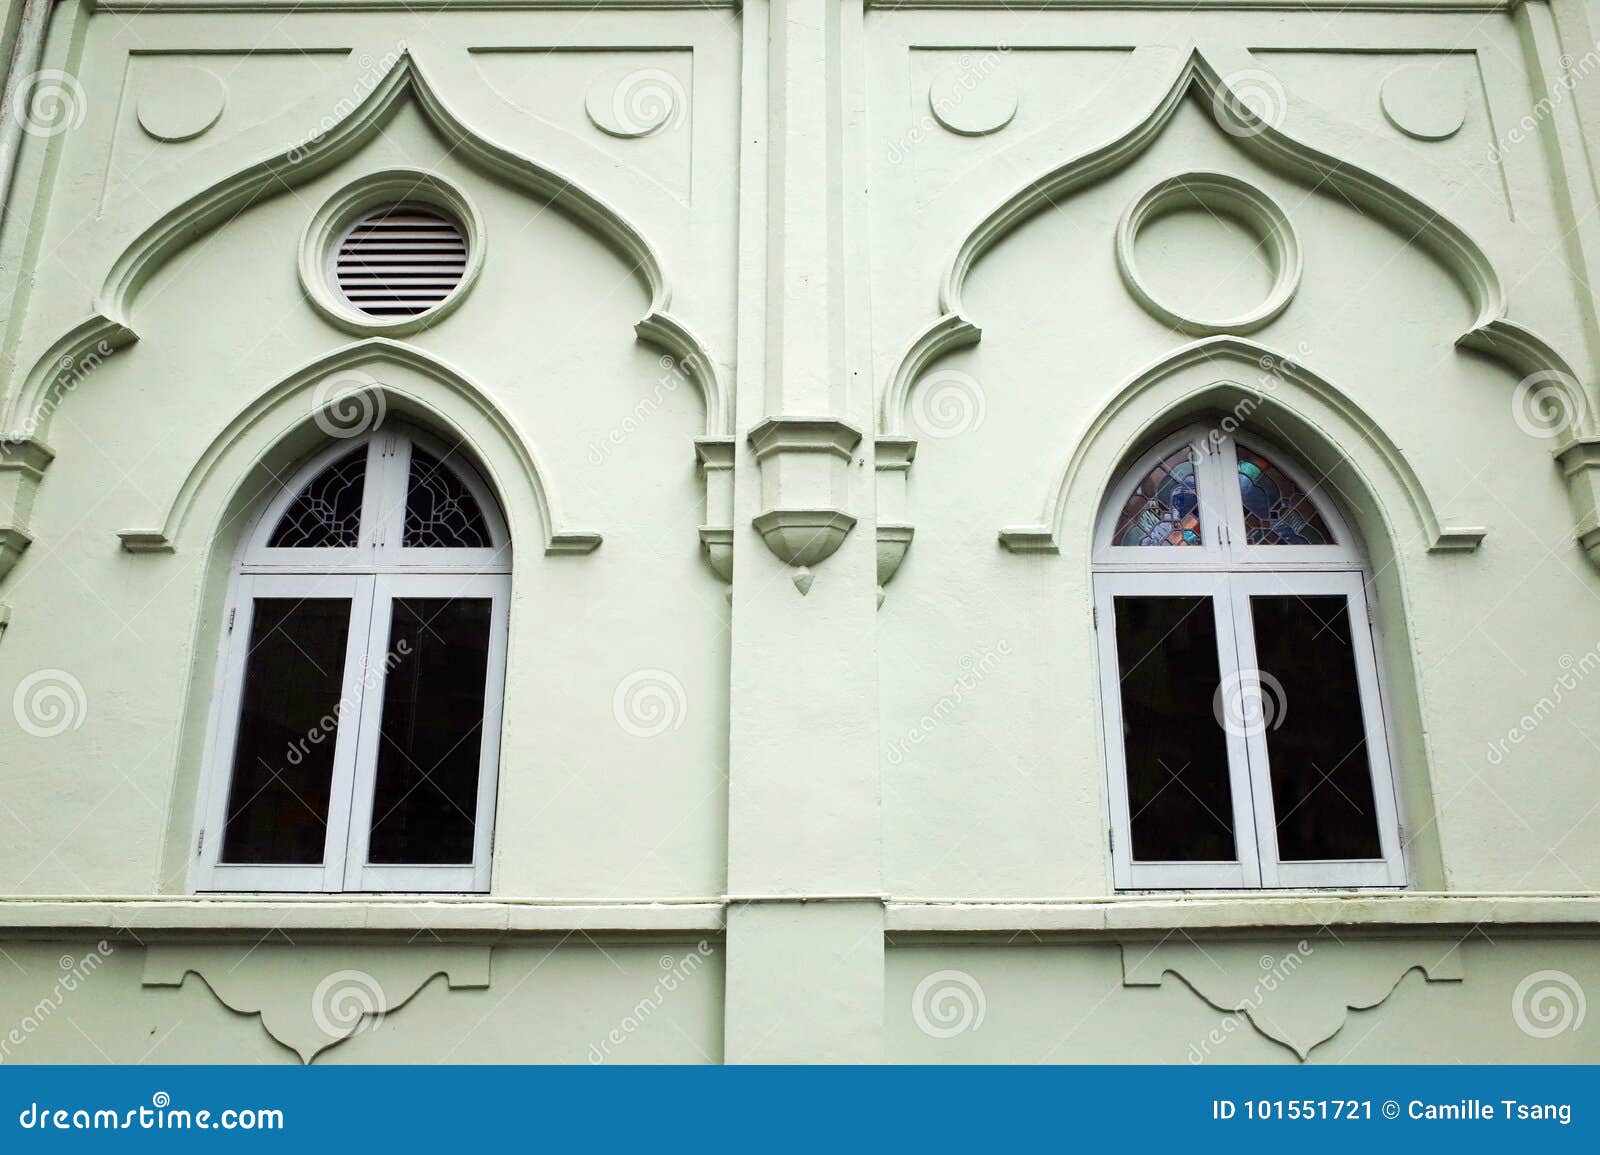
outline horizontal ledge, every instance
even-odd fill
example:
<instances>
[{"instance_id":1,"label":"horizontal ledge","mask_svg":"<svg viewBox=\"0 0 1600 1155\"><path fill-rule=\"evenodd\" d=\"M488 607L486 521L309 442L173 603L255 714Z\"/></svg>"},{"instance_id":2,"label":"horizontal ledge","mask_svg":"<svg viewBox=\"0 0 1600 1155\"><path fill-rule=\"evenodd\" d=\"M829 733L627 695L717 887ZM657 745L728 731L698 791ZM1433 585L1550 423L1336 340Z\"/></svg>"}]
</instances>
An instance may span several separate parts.
<instances>
[{"instance_id":1,"label":"horizontal ledge","mask_svg":"<svg viewBox=\"0 0 1600 1155\"><path fill-rule=\"evenodd\" d=\"M94 11L144 14L152 12L297 12L398 11L402 12L560 10L609 11L713 9L738 9L743 0L95 0Z\"/></svg>"},{"instance_id":2,"label":"horizontal ledge","mask_svg":"<svg viewBox=\"0 0 1600 1155\"><path fill-rule=\"evenodd\" d=\"M1600 894L1483 894L1321 892L1271 895L1233 893L1201 896L1131 896L1063 901L969 902L897 899L887 902L886 931L913 934L1044 932L1116 938L1132 934L1167 934L1176 929L1203 931L1269 931L1327 927L1418 929L1490 926L1505 928L1521 926L1575 929L1600 936Z\"/></svg>"},{"instance_id":3,"label":"horizontal ledge","mask_svg":"<svg viewBox=\"0 0 1600 1155\"><path fill-rule=\"evenodd\" d=\"M17 938L38 931L128 931L138 935L209 933L383 932L468 937L573 932L691 932L721 934L724 908L718 899L671 902L514 902L469 898L249 898L223 897L87 900L0 900L0 937Z\"/></svg>"},{"instance_id":4,"label":"horizontal ledge","mask_svg":"<svg viewBox=\"0 0 1600 1155\"><path fill-rule=\"evenodd\" d=\"M999 8L1017 12L1048 10L1154 10L1181 9L1185 11L1236 10L1302 12L1335 11L1466 13L1511 11L1523 0L867 0L868 8L892 10L991 10Z\"/></svg>"}]
</instances>

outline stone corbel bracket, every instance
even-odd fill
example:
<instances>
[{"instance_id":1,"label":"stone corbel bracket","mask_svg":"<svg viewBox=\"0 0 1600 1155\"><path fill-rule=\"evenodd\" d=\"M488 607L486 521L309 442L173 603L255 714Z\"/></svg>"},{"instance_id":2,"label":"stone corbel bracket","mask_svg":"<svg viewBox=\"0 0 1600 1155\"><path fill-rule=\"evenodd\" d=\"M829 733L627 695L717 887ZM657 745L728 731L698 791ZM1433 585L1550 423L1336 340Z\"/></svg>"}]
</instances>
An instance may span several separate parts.
<instances>
[{"instance_id":1,"label":"stone corbel bracket","mask_svg":"<svg viewBox=\"0 0 1600 1155\"><path fill-rule=\"evenodd\" d=\"M1576 519L1576 538L1592 564L1600 570L1600 436L1582 436L1571 440L1556 452L1556 458L1565 478L1573 513Z\"/></svg>"},{"instance_id":2,"label":"stone corbel bracket","mask_svg":"<svg viewBox=\"0 0 1600 1155\"><path fill-rule=\"evenodd\" d=\"M917 441L908 437L878 437L875 444L877 515L876 538L877 598L880 608L885 597L884 588L895 576L909 549L915 530L909 519L908 474L916 453Z\"/></svg>"},{"instance_id":3,"label":"stone corbel bracket","mask_svg":"<svg viewBox=\"0 0 1600 1155\"><path fill-rule=\"evenodd\" d=\"M857 520L844 509L849 481L849 468L862 435L859 429L834 417L770 417L750 431L748 438L762 475L763 511L752 522L772 552L787 564L798 568L793 580L803 597L813 582L810 568L835 553Z\"/></svg>"},{"instance_id":4,"label":"stone corbel bracket","mask_svg":"<svg viewBox=\"0 0 1600 1155\"><path fill-rule=\"evenodd\" d=\"M697 460L705 488L705 508L704 521L699 530L701 543L711 569L724 582L732 582L733 552L733 472L736 443L732 437L718 436L696 437L695 446Z\"/></svg>"},{"instance_id":5,"label":"stone corbel bracket","mask_svg":"<svg viewBox=\"0 0 1600 1155\"><path fill-rule=\"evenodd\" d=\"M28 437L21 439L0 441L0 580L15 566L32 539L23 528L28 524L34 493L38 483L55 454L41 442Z\"/></svg>"}]
</instances>

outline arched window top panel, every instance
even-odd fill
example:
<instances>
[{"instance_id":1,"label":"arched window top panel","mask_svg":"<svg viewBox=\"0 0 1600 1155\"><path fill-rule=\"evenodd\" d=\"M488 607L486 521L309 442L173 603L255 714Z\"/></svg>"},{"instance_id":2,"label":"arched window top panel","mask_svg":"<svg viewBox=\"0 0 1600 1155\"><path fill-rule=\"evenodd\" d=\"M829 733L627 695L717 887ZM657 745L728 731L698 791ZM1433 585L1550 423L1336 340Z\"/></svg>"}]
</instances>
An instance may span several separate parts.
<instances>
[{"instance_id":1,"label":"arched window top panel","mask_svg":"<svg viewBox=\"0 0 1600 1155\"><path fill-rule=\"evenodd\" d=\"M504 570L510 566L510 539L497 500L461 446L453 447L413 428L397 425L327 447L287 480L275 500L268 503L249 539L240 563L246 570L329 569L354 571L432 569Z\"/></svg>"},{"instance_id":2,"label":"arched window top panel","mask_svg":"<svg viewBox=\"0 0 1600 1155\"><path fill-rule=\"evenodd\" d=\"M1357 538L1342 520L1321 483L1293 462L1293 456L1249 435L1240 440L1211 426L1192 426L1159 441L1135 457L1107 493L1096 529L1095 560L1100 565L1133 567L1187 565L1253 568L1312 565L1336 568L1359 568L1364 560Z\"/></svg>"},{"instance_id":3,"label":"arched window top panel","mask_svg":"<svg viewBox=\"0 0 1600 1155\"><path fill-rule=\"evenodd\" d=\"M231 575L198 816L199 833L191 880L198 891L369 892L480 892L488 891L511 580L509 539L500 506L464 451L406 425L390 423L359 438L337 439L290 476L260 512Z\"/></svg>"}]
</instances>

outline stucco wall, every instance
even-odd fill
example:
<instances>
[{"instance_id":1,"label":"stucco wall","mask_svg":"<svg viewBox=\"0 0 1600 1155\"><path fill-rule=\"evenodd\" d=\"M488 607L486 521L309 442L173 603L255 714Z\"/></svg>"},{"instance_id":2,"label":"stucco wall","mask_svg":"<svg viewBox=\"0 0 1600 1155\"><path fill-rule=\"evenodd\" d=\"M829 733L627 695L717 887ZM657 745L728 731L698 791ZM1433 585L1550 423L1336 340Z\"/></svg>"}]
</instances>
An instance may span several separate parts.
<instances>
[{"instance_id":1,"label":"stucco wall","mask_svg":"<svg viewBox=\"0 0 1600 1155\"><path fill-rule=\"evenodd\" d=\"M1594 45L1583 5L1388 2L1348 9L833 4L378 6L57 5L42 64L61 101L29 115L3 228L5 422L0 494L0 737L0 932L22 975L6 985L0 1023L34 1021L7 1060L294 1059L512 1061L1598 1059L1593 1030L1541 1031L1547 991L1597 991L1599 603L1595 365ZM193 898L190 872L229 570L262 488L316 446L319 406L354 374L388 412L464 440L496 489L514 534L513 595L492 888L481 900ZM1366 544L1407 859L1406 894L1144 897L1113 891L1087 542L1106 486L1125 456L1173 425L1239 415L1324 477ZM307 300L298 269L303 234L325 204L358 178L401 167L428 170L460 189L482 217L483 273L456 310L423 331L390 338L335 325ZM1118 271L1117 222L1157 180L1202 169L1238 179L1281 205L1304 263L1286 309L1248 332L1187 332L1141 306ZM1250 237L1171 235L1179 259L1160 276L1180 291L1252 262ZM824 507L854 520L830 556L799 558L757 515ZM103 939L106 959L42 1016L37 1008ZM327 1020L326 1001L344 989L377 1019Z\"/></svg>"}]
</instances>

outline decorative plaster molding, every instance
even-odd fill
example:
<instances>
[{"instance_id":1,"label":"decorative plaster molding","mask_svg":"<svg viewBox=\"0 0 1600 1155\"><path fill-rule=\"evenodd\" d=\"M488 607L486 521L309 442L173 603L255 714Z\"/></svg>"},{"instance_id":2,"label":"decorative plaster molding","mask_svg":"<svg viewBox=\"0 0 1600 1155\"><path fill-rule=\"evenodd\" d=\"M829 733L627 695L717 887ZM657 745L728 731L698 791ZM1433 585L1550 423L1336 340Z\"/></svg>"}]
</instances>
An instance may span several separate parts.
<instances>
[{"instance_id":1,"label":"decorative plaster molding","mask_svg":"<svg viewBox=\"0 0 1600 1155\"><path fill-rule=\"evenodd\" d=\"M364 175L336 192L313 214L302 237L297 268L304 297L330 322L352 335L406 335L431 327L459 307L480 275L485 255L485 226L480 212L464 191L435 173L419 168L396 167ZM445 299L417 314L388 317L376 316L356 310L332 284L332 256L342 234L365 212L394 203L419 203L432 206L460 224L464 233L466 258L460 279Z\"/></svg>"},{"instance_id":2,"label":"decorative plaster molding","mask_svg":"<svg viewBox=\"0 0 1600 1155\"><path fill-rule=\"evenodd\" d=\"M1168 326L1190 335L1203 336L1222 333L1245 334L1264 327L1283 312L1300 284L1303 257L1295 231L1280 206L1262 190L1239 178L1219 172L1191 171L1164 178L1135 199L1122 216L1116 232L1115 249L1118 270L1128 291L1145 310ZM1197 317L1172 307L1151 290L1139 271L1135 247L1140 230L1151 221L1186 208L1198 208L1211 215L1233 217L1249 230L1272 267L1274 282L1265 299L1239 316Z\"/></svg>"},{"instance_id":3,"label":"decorative plaster molding","mask_svg":"<svg viewBox=\"0 0 1600 1155\"><path fill-rule=\"evenodd\" d=\"M709 353L691 330L669 312L671 292L660 258L644 236L610 204L567 177L485 137L457 116L437 93L412 55L406 50L356 109L323 133L272 153L164 212L118 255L97 295L94 314L72 328L38 358L0 416L0 439L19 441L42 437L59 402L99 360L139 339L130 320L137 295L158 270L201 235L262 200L312 179L350 158L377 136L406 101L413 101L433 127L448 140L452 153L477 168L556 206L618 251L645 283L651 299L647 315L635 326L637 338L662 346L677 359L705 397L708 431L731 434L731 405ZM565 539L547 527L548 542L559 552L582 552L598 543L598 538ZM159 543L145 536L165 532L139 529L131 540L136 552L159 552Z\"/></svg>"},{"instance_id":4,"label":"decorative plaster molding","mask_svg":"<svg viewBox=\"0 0 1600 1155\"><path fill-rule=\"evenodd\" d=\"M176 143L194 139L209 130L221 117L226 106L227 90L224 82L208 69L185 64L153 79L139 96L136 107L136 119L146 134L162 143Z\"/></svg>"},{"instance_id":5,"label":"decorative plaster molding","mask_svg":"<svg viewBox=\"0 0 1600 1155\"><path fill-rule=\"evenodd\" d=\"M1104 178L1132 162L1157 139L1184 100L1192 94L1235 145L1277 171L1341 197L1390 224L1434 255L1468 291L1475 317L1456 345L1496 358L1520 374L1547 373L1569 385L1582 426L1574 436L1600 435L1597 411L1565 359L1546 342L1506 317L1506 295L1500 278L1482 247L1461 227L1401 186L1295 139L1257 115L1229 86L1218 69L1197 46L1189 53L1168 90L1114 139L1078 155L1025 185L992 210L970 230L952 258L940 286L940 314L911 339L886 384L879 413L880 433L902 433L909 396L919 377L938 356L979 341L982 330L965 314L963 291L967 275L978 259L1010 232L1047 207L1059 209L1062 201L1076 190ZM1366 423L1374 441L1402 478L1426 528L1430 552L1473 550L1482 539L1483 529L1442 527L1405 460L1374 425ZM1002 529L1001 542L1016 552L1058 552L1053 522ZM1153 59L1156 49L1136 49L1135 58ZM1600 493L1590 507L1600 528ZM929 7L943 6L939 0L924 0Z\"/></svg>"},{"instance_id":6,"label":"decorative plaster molding","mask_svg":"<svg viewBox=\"0 0 1600 1155\"><path fill-rule=\"evenodd\" d=\"M15 471L25 478L37 482L49 466L54 457L54 451L42 442L30 437L19 440L0 441L0 472Z\"/></svg>"},{"instance_id":7,"label":"decorative plaster molding","mask_svg":"<svg viewBox=\"0 0 1600 1155\"><path fill-rule=\"evenodd\" d=\"M813 580L808 568L833 555L857 520L841 508L848 483L848 472L861 432L843 420L829 417L779 417L768 418L749 431L748 439L761 472L766 509L752 521L773 553L787 564L801 568L793 580L804 597ZM794 469L794 457L827 457L826 469Z\"/></svg>"},{"instance_id":8,"label":"decorative plaster molding","mask_svg":"<svg viewBox=\"0 0 1600 1155\"><path fill-rule=\"evenodd\" d=\"M1419 970L1429 983L1460 982L1464 979L1459 943L1386 938L1343 941L1332 936L1314 935L1304 939L1273 942L1175 939L1154 944L1124 943L1122 947L1124 987L1159 987L1170 973L1215 1010L1244 1016L1260 1034L1292 1050L1301 1061L1342 1029L1351 1010L1368 1010L1386 1001L1409 972Z\"/></svg>"},{"instance_id":9,"label":"decorative plaster molding","mask_svg":"<svg viewBox=\"0 0 1600 1155\"><path fill-rule=\"evenodd\" d=\"M731 582L733 562L733 471L736 445L732 437L703 437L696 439L696 453L706 489L705 520L699 531L702 547L712 570L722 581Z\"/></svg>"},{"instance_id":10,"label":"decorative plaster molding","mask_svg":"<svg viewBox=\"0 0 1600 1155\"><path fill-rule=\"evenodd\" d=\"M914 537L914 527L909 521L908 474L915 456L917 443L914 439L902 437L879 437L875 444L875 460L877 511L877 597L880 608L885 597L884 588L898 571Z\"/></svg>"},{"instance_id":11,"label":"decorative plaster molding","mask_svg":"<svg viewBox=\"0 0 1600 1155\"><path fill-rule=\"evenodd\" d=\"M490 946L462 944L265 944L258 942L243 944L152 943L147 947L142 982L145 987L181 987L189 974L195 975L222 1005L238 1013L257 1016L268 1036L296 1052L304 1063L400 1009L435 977L444 976L450 989L487 989L490 984Z\"/></svg>"},{"instance_id":12,"label":"decorative plaster molding","mask_svg":"<svg viewBox=\"0 0 1600 1155\"><path fill-rule=\"evenodd\" d=\"M1575 533L1578 543L1596 568L1600 570L1600 437L1587 436L1574 439L1556 452L1556 459L1566 480L1573 511L1578 520Z\"/></svg>"},{"instance_id":13,"label":"decorative plaster molding","mask_svg":"<svg viewBox=\"0 0 1600 1155\"><path fill-rule=\"evenodd\" d=\"M1443 525L1435 505L1402 451L1351 398L1303 365L1247 338L1224 335L1199 340L1170 353L1131 376L1078 435L1065 467L1049 491L1043 515L1037 523L1012 526L999 530L1000 544L1016 553L1060 553L1058 534L1066 513L1067 498L1089 449L1127 408L1154 383L1192 366L1216 366L1206 384L1186 394L1183 400L1192 401L1202 394L1225 389L1269 403L1266 395L1247 384L1264 373L1298 387L1337 415L1343 427L1377 453L1395 484L1406 496L1431 553L1476 549L1488 531L1480 527ZM1273 392L1270 403L1293 409L1280 388Z\"/></svg>"},{"instance_id":14,"label":"decorative plaster molding","mask_svg":"<svg viewBox=\"0 0 1600 1155\"><path fill-rule=\"evenodd\" d=\"M445 387L474 411L488 420L517 458L523 478L532 491L540 514L546 555L590 553L601 544L601 534L564 528L545 479L547 475L535 459L530 441L493 396L456 368L412 345L375 336L343 347L308 363L257 397L216 435L187 474L156 529L142 528L121 531L118 535L125 550L132 553L173 553L191 507L229 450L249 431L270 422L274 443L316 416L316 387L332 375L360 370L386 410L394 407L391 400L426 410L431 418L448 429L455 424L427 400L380 378L383 363L406 367ZM235 486L254 461L244 463L228 483ZM503 494L508 479L491 477ZM284 405L303 395L307 402L304 406Z\"/></svg>"},{"instance_id":15,"label":"decorative plaster molding","mask_svg":"<svg viewBox=\"0 0 1600 1155\"><path fill-rule=\"evenodd\" d=\"M4 578L15 566L32 541L30 536L14 526L0 526L0 579Z\"/></svg>"},{"instance_id":16,"label":"decorative plaster molding","mask_svg":"<svg viewBox=\"0 0 1600 1155\"><path fill-rule=\"evenodd\" d=\"M788 564L799 567L810 567L832 555L856 522L856 518L842 510L822 508L818 509L775 509L766 511L754 518L752 523L774 553Z\"/></svg>"}]
</instances>

